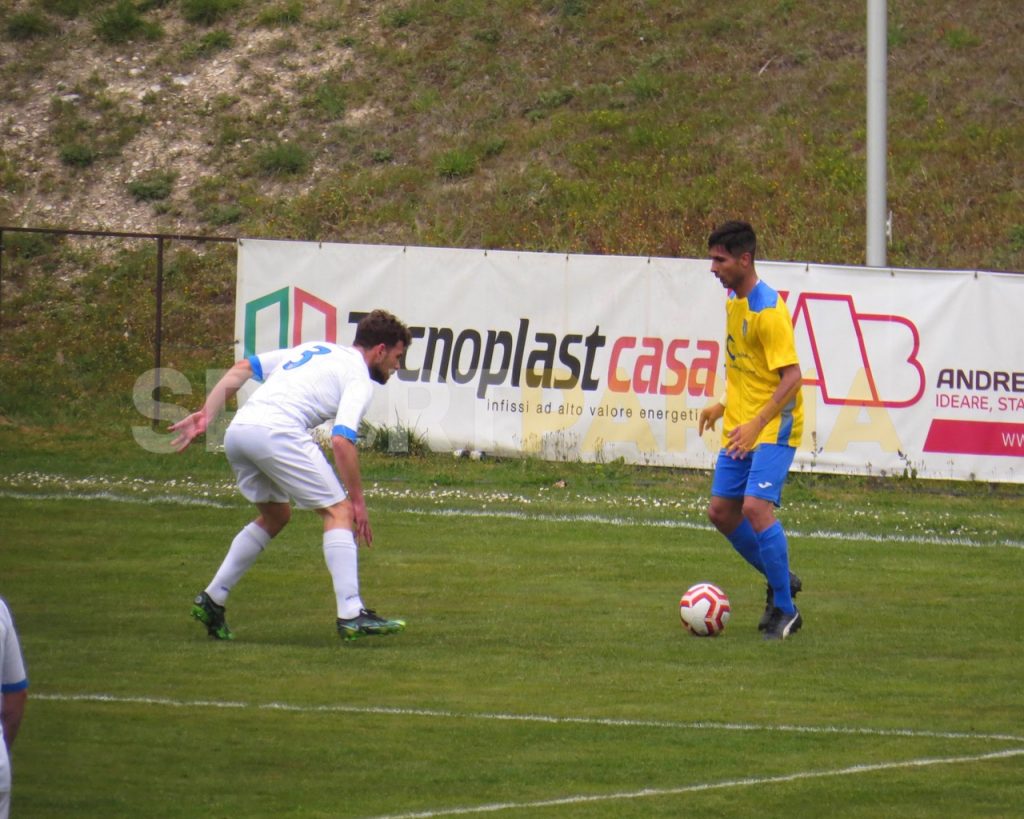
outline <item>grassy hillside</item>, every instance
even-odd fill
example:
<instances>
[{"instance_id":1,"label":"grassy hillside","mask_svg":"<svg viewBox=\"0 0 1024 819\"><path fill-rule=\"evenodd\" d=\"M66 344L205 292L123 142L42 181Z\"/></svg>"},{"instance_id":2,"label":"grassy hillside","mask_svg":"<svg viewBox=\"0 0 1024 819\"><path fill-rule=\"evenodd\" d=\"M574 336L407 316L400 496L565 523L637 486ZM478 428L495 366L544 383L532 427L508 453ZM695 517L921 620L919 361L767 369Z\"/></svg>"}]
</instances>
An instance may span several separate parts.
<instances>
[{"instance_id":1,"label":"grassy hillside","mask_svg":"<svg viewBox=\"0 0 1024 819\"><path fill-rule=\"evenodd\" d=\"M405 0L316 2L240 0L0 0L0 224L598 253L702 256L708 228L729 216L746 216L759 225L765 258L856 264L864 262L866 3L743 0L727 5L686 0ZM893 214L892 266L1024 270L1024 65L1018 56L1024 25L1018 0L889 2L889 200ZM152 246L143 243L67 241L7 232L0 336L6 379L0 414L26 418L57 399L85 412L106 399L93 386L130 394L124 363L138 373L152 359ZM177 244L168 249L167 364L188 370L228 352L233 269L230 251ZM58 356L49 349L57 337L66 348Z\"/></svg>"},{"instance_id":2,"label":"grassy hillside","mask_svg":"<svg viewBox=\"0 0 1024 819\"><path fill-rule=\"evenodd\" d=\"M217 232L313 239L658 255L699 254L709 225L738 213L762 226L769 258L857 264L864 261L865 3L752 0L728 4L642 0L434 0L309 2L238 0L157 0L113 3L96 0L3 0L0 86L3 134L0 221L17 224ZM1017 53L1024 25L1017 0L964 2L890 2L890 198L895 226L890 262L897 265L1023 270L1024 69Z\"/></svg>"}]
</instances>

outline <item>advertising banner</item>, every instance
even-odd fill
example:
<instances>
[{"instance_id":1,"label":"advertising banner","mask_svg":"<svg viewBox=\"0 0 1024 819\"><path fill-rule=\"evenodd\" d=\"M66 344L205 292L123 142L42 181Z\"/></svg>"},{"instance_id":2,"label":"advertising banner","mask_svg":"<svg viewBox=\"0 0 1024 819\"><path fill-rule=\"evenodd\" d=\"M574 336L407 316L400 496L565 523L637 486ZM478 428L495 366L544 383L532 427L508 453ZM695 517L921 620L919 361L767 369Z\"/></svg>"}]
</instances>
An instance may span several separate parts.
<instances>
[{"instance_id":1,"label":"advertising banner","mask_svg":"<svg viewBox=\"0 0 1024 819\"><path fill-rule=\"evenodd\" d=\"M613 461L710 469L718 452L721 430L697 436L697 413L724 390L724 292L705 259L646 258L276 241L240 240L236 313L236 358L313 339L350 344L359 318L376 307L392 311L411 328L414 340L402 368L376 396L366 419L378 426L408 428L436 450L471 450L583 461ZM1014 304L1024 303L1024 277L1013 274L875 269L758 261L758 275L782 294L793 317L804 380L805 430L794 468L827 472L1024 482L1024 346L1014 343Z\"/></svg>"}]
</instances>

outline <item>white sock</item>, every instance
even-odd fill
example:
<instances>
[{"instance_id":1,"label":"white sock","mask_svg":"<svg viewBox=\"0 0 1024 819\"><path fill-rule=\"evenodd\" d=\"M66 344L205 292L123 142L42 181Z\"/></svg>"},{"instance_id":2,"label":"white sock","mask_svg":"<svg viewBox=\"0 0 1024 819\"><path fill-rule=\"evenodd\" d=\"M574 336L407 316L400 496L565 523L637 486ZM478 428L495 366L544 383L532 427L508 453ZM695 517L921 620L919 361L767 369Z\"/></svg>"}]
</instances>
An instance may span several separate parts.
<instances>
[{"instance_id":1,"label":"white sock","mask_svg":"<svg viewBox=\"0 0 1024 819\"><path fill-rule=\"evenodd\" d=\"M212 600L219 605L224 605L231 590L256 560L271 539L270 534L255 522L251 522L236 535L221 565L206 591Z\"/></svg>"},{"instance_id":2,"label":"white sock","mask_svg":"<svg viewBox=\"0 0 1024 819\"><path fill-rule=\"evenodd\" d=\"M358 565L358 548L352 532L345 529L332 529L324 532L323 539L323 549L326 564L332 578L337 604L337 616L342 619L355 618L363 607L359 592Z\"/></svg>"}]
</instances>

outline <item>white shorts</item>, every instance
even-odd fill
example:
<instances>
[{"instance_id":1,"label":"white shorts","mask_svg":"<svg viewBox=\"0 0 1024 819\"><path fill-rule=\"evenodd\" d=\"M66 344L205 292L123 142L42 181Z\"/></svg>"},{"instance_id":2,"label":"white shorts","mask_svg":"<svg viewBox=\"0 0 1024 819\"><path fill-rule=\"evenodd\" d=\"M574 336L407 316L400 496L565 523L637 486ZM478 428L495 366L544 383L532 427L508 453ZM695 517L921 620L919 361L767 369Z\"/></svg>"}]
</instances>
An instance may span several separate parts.
<instances>
[{"instance_id":1,"label":"white shorts","mask_svg":"<svg viewBox=\"0 0 1024 819\"><path fill-rule=\"evenodd\" d=\"M334 469L309 433L303 430L275 429L256 425L230 424L224 436L225 452L236 477L238 487L244 497L252 503L293 501L298 509L320 509L332 506L346 499L346 493Z\"/></svg>"}]
</instances>

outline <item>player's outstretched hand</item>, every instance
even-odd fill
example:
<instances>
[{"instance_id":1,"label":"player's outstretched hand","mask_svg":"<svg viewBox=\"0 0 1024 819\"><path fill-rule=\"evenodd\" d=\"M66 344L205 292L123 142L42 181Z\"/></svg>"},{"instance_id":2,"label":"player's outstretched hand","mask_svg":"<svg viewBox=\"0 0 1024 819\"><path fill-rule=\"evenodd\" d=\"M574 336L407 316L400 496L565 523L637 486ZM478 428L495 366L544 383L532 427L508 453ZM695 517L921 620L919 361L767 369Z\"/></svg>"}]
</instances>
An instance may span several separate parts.
<instances>
[{"instance_id":1,"label":"player's outstretched hand","mask_svg":"<svg viewBox=\"0 0 1024 819\"><path fill-rule=\"evenodd\" d=\"M701 437L706 430L713 431L717 422L724 414L724 406L717 402L702 409L699 415L698 422L698 433Z\"/></svg>"},{"instance_id":2,"label":"player's outstretched hand","mask_svg":"<svg viewBox=\"0 0 1024 819\"><path fill-rule=\"evenodd\" d=\"M187 416L183 419L169 427L169 431L178 433L171 443L177 452L183 452L197 436L206 431L208 424L208 420L204 411L200 410Z\"/></svg>"}]
</instances>

